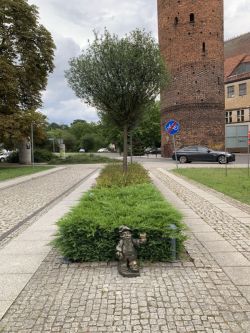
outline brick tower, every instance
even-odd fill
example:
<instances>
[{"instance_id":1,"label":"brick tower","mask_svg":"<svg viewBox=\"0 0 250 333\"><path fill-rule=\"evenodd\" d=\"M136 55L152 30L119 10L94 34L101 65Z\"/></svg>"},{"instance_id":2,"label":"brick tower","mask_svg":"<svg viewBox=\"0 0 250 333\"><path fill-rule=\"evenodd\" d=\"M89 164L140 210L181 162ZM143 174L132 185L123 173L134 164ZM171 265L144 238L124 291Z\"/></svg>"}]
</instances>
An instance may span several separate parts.
<instances>
[{"instance_id":1,"label":"brick tower","mask_svg":"<svg viewBox=\"0 0 250 333\"><path fill-rule=\"evenodd\" d=\"M173 150L172 141L164 131L164 125L171 119L179 121L181 126L181 131L176 137L177 147L199 144L219 149L224 148L225 130L225 124L224 69L223 0L158 0L159 40L161 52L166 62L171 75L171 83L161 94L162 152L165 157L170 156Z\"/></svg>"}]
</instances>

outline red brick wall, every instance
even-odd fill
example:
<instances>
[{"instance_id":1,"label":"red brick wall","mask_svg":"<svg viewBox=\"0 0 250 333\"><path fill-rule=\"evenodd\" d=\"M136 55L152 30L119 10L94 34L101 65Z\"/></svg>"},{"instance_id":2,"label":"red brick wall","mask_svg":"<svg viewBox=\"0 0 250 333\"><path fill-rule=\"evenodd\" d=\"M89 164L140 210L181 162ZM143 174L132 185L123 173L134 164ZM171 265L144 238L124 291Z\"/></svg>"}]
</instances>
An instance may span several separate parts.
<instances>
[{"instance_id":1,"label":"red brick wall","mask_svg":"<svg viewBox=\"0 0 250 333\"><path fill-rule=\"evenodd\" d=\"M165 157L171 154L172 146L165 137L164 125L168 120L173 119L180 121L181 131L177 138L177 147L189 144L205 144L215 148L224 146L224 132L225 128L224 111L224 52L223 29L223 0L158 0L159 34L160 48L171 74L171 82L167 89L161 93L162 127L162 144ZM190 13L194 14L194 23L190 22Z\"/></svg>"}]
</instances>

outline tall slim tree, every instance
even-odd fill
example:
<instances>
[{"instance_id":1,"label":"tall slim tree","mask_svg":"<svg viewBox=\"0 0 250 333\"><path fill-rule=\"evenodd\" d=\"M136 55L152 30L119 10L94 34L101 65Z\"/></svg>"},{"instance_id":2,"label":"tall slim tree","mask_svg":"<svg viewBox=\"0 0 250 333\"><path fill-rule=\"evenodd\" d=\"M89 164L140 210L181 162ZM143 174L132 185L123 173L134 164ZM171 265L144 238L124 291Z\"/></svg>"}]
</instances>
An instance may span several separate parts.
<instances>
[{"instance_id":1,"label":"tall slim tree","mask_svg":"<svg viewBox=\"0 0 250 333\"><path fill-rule=\"evenodd\" d=\"M124 172L127 172L127 157L128 147L127 142L128 132L137 125L141 119L145 109L156 97L159 93L161 88L165 86L168 80L168 74L163 61L157 44L149 33L137 29L124 37L119 39L117 35L111 35L106 29L103 35L99 36L95 33L95 38L92 44L77 58L70 60L70 69L66 72L66 76L70 85L78 97L97 109L101 118L103 117L123 132L124 142L124 149L123 164Z\"/></svg>"},{"instance_id":2,"label":"tall slim tree","mask_svg":"<svg viewBox=\"0 0 250 333\"><path fill-rule=\"evenodd\" d=\"M0 13L0 124L11 119L7 115L21 113L32 110L35 110L42 105L41 94L46 87L48 74L52 72L54 67L53 63L55 46L50 33L38 21L38 9L33 5L29 5L27 0L1 0ZM0 140L2 139L0 134Z\"/></svg>"}]
</instances>

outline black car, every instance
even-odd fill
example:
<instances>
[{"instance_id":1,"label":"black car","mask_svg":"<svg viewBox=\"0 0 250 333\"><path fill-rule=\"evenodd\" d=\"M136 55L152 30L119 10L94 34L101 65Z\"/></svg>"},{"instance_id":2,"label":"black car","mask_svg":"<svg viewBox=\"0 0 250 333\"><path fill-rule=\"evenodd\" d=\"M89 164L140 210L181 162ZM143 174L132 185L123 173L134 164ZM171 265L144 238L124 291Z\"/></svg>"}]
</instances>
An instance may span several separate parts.
<instances>
[{"instance_id":1,"label":"black car","mask_svg":"<svg viewBox=\"0 0 250 333\"><path fill-rule=\"evenodd\" d=\"M161 148L151 147L149 147L145 149L144 153L147 154L161 154Z\"/></svg>"},{"instance_id":2,"label":"black car","mask_svg":"<svg viewBox=\"0 0 250 333\"><path fill-rule=\"evenodd\" d=\"M184 147L176 151L177 159L180 163L190 163L194 161L207 162L217 162L221 164L224 164L230 162L235 161L235 155L227 152L213 150L206 147L200 146L187 146L189 147ZM172 159L175 160L175 152L172 156Z\"/></svg>"}]
</instances>

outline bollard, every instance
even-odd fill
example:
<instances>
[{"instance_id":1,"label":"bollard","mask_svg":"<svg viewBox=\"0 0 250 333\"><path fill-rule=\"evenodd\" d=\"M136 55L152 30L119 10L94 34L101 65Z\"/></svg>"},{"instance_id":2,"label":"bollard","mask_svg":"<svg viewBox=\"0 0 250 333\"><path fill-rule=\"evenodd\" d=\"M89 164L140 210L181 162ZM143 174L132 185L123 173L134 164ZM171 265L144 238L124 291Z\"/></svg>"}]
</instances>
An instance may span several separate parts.
<instances>
[{"instance_id":1,"label":"bollard","mask_svg":"<svg viewBox=\"0 0 250 333\"><path fill-rule=\"evenodd\" d=\"M176 248L176 238L170 238L170 247L171 257L171 261L176 261L177 257ZM172 224L171 225L170 223L169 228L172 231L176 231L177 229L176 225Z\"/></svg>"}]
</instances>

